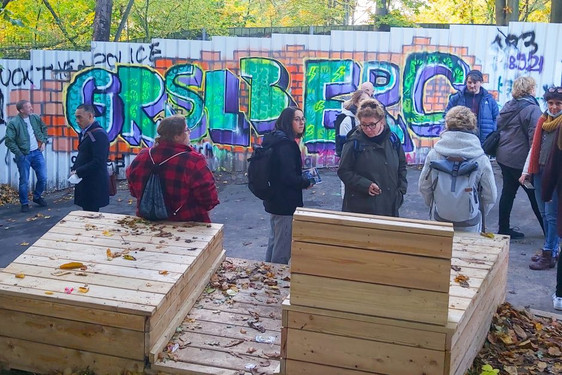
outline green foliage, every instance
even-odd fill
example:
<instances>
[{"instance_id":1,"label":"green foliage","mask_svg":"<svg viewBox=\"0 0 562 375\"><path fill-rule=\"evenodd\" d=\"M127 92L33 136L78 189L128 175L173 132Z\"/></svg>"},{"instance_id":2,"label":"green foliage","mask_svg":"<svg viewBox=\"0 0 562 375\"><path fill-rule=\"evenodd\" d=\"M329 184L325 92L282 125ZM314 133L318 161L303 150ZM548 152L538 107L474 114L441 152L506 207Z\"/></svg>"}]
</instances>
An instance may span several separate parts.
<instances>
[{"instance_id":1,"label":"green foliage","mask_svg":"<svg viewBox=\"0 0 562 375\"><path fill-rule=\"evenodd\" d=\"M373 15L372 19L376 27L380 27L384 25L392 27L417 27L416 23L410 20L401 12L397 10L392 10L387 14L383 16Z\"/></svg>"},{"instance_id":2,"label":"green foliage","mask_svg":"<svg viewBox=\"0 0 562 375\"><path fill-rule=\"evenodd\" d=\"M482 373L481 371L480 375L498 375L499 371L498 369L494 369L493 367L488 364L487 364L483 366L482 367Z\"/></svg>"}]
</instances>

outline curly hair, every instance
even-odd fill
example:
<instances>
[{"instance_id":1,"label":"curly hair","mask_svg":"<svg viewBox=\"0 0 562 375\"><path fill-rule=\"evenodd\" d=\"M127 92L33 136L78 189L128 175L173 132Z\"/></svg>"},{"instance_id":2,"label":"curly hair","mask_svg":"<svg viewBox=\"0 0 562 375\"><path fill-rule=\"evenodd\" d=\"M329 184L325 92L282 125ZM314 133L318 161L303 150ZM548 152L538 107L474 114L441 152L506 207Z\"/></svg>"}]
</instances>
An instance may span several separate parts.
<instances>
[{"instance_id":1,"label":"curly hair","mask_svg":"<svg viewBox=\"0 0 562 375\"><path fill-rule=\"evenodd\" d=\"M476 127L476 117L468 107L462 106L455 106L448 111L445 117L445 121L447 130L473 131Z\"/></svg>"},{"instance_id":2,"label":"curly hair","mask_svg":"<svg viewBox=\"0 0 562 375\"><path fill-rule=\"evenodd\" d=\"M360 120L365 117L374 117L379 119L385 116L384 108L382 104L378 100L374 99L367 99L361 103L357 113L356 117Z\"/></svg>"},{"instance_id":3,"label":"curly hair","mask_svg":"<svg viewBox=\"0 0 562 375\"><path fill-rule=\"evenodd\" d=\"M162 141L166 141L170 142L174 141L174 137L182 134L186 129L186 121L184 116L180 115L175 115L163 119L158 126L157 130L158 136L155 140L157 142Z\"/></svg>"},{"instance_id":4,"label":"curly hair","mask_svg":"<svg viewBox=\"0 0 562 375\"><path fill-rule=\"evenodd\" d=\"M517 99L527 95L532 95L533 91L536 87L536 82L533 77L525 76L518 77L513 83L511 95L512 93L513 98Z\"/></svg>"}]
</instances>

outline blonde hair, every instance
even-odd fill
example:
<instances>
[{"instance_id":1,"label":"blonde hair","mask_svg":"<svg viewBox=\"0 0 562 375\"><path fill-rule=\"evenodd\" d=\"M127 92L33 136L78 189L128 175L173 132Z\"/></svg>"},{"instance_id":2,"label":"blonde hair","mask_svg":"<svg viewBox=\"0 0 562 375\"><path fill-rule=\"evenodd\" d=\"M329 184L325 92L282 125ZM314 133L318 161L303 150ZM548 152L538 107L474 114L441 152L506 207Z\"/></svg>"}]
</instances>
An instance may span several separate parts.
<instances>
[{"instance_id":1,"label":"blonde hair","mask_svg":"<svg viewBox=\"0 0 562 375\"><path fill-rule=\"evenodd\" d=\"M361 102L361 103L356 115L356 117L360 120L365 117L374 117L379 119L385 116L384 108L382 104L378 100L372 99L368 99Z\"/></svg>"},{"instance_id":2,"label":"blonde hair","mask_svg":"<svg viewBox=\"0 0 562 375\"><path fill-rule=\"evenodd\" d=\"M451 130L472 131L476 128L476 117L468 107L462 106L455 106L446 113L445 120L447 130Z\"/></svg>"},{"instance_id":3,"label":"blonde hair","mask_svg":"<svg viewBox=\"0 0 562 375\"><path fill-rule=\"evenodd\" d=\"M186 129L186 121L184 116L180 115L175 115L163 119L158 126L157 131L158 135L155 140L155 142L164 141L170 142L174 141L174 137L182 134Z\"/></svg>"},{"instance_id":4,"label":"blonde hair","mask_svg":"<svg viewBox=\"0 0 562 375\"><path fill-rule=\"evenodd\" d=\"M532 91L536 88L536 82L533 77L525 76L518 77L513 83L511 95L512 93L513 98L517 99L522 97L526 95L532 95Z\"/></svg>"}]
</instances>

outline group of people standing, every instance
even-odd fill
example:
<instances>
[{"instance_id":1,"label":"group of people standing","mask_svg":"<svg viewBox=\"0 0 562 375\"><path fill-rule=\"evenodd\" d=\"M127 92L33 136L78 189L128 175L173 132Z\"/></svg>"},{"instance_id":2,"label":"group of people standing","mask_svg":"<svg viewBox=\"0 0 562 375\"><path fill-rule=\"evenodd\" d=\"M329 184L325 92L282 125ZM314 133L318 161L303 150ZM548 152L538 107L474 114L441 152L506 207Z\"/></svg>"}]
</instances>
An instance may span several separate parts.
<instances>
[{"instance_id":1,"label":"group of people standing","mask_svg":"<svg viewBox=\"0 0 562 375\"><path fill-rule=\"evenodd\" d=\"M433 219L441 220L433 204L436 198L435 179L431 167L446 159L462 170L464 161L470 161L478 188L471 193L478 197L479 209L464 223L452 221L456 231L482 231L484 219L497 200L497 190L490 160L481 147L484 140L497 129L500 133L496 160L502 171L503 185L499 206L499 233L515 239L525 236L510 225L510 217L516 192L521 186L528 196L533 212L544 231L545 239L541 252L533 257L530 268L536 271L556 267L562 233L562 196L562 87L549 88L543 96L548 109L543 113L536 99L536 83L531 77L520 77L513 82L512 99L499 111L495 99L482 87L483 75L479 70L468 71L465 88L451 96L445 112L445 129L427 158L419 180L420 193L431 210ZM345 116L336 135L343 145L338 171L342 183L343 211L398 217L407 190L406 158L399 139L389 127L384 106L373 97L373 85L367 82L344 105ZM165 203L170 213L169 220L210 222L209 211L219 203L215 182L204 156L191 149L188 129L184 116L172 116L162 120L157 127L158 136L152 147L141 150L126 171L130 192L137 200L137 210L148 176L156 171L161 181ZM303 191L315 183L303 173L299 141L305 130L304 112L295 106L284 109L276 121L275 128L264 136L262 146L272 148L270 184L273 192L262 204L270 216L270 231L265 261L278 263L289 263L291 255L292 221L296 208L303 206ZM75 114L77 124L80 128L78 152L70 174L76 177L75 203L87 211L97 211L109 203L107 161L109 150L108 135L95 120L95 107L86 104L78 107ZM14 155L20 176L19 193L22 212L29 211L28 184L30 167L36 171L37 181L32 200L41 207L48 204L41 196L46 186L46 168L42 153L47 139L46 125L33 112L30 102L25 100L17 103L18 114L7 125L6 144ZM554 309L562 309L562 268L558 265L557 288L553 297Z\"/></svg>"},{"instance_id":2,"label":"group of people standing","mask_svg":"<svg viewBox=\"0 0 562 375\"><path fill-rule=\"evenodd\" d=\"M561 211L562 169L562 87L549 88L543 97L548 109L543 113L535 97L537 84L531 77L520 77L513 82L513 98L500 111L494 97L482 87L483 77L481 71L473 70L468 73L465 88L451 96L445 112L445 128L438 141L428 155L419 179L420 192L428 206L432 207L431 217L440 221L433 205L435 198L435 181L432 172L432 164L443 160L468 161L472 162L477 190L471 192L478 201L479 208L471 219L464 222L452 222L455 230L477 232L483 230L483 220L497 201L497 190L490 158L483 150L482 144L491 133L497 129L501 132L496 159L502 171L503 185L499 207L499 234L508 235L513 239L523 238L524 234L510 226L510 215L517 190L522 187L528 195L532 209L545 234L545 240L541 253L534 256L530 268L536 271L556 267L562 231ZM398 216L407 188L405 153L397 137L388 126L383 105L373 98L368 85L355 92L342 110L350 119L343 120L336 137L345 138L337 172L343 184L343 196L342 211L391 216ZM286 263L290 260L292 217L297 207L302 206L302 190L310 187L312 182L302 175L302 162L297 142L304 131L303 110L291 107L284 110L275 125L275 130L264 137L264 145L283 139L291 141L282 148L274 149L275 165L271 182L275 192L270 200L264 201L265 210L272 215L266 261ZM562 267L558 266L557 288L552 297L554 308L562 311Z\"/></svg>"}]
</instances>

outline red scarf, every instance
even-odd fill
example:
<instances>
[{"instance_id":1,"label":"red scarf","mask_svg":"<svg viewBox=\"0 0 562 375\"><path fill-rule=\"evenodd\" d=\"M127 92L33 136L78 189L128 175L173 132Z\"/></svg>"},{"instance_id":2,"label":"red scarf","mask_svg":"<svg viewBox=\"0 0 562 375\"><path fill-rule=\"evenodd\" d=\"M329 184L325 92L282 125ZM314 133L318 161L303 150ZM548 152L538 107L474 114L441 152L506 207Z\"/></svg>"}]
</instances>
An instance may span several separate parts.
<instances>
[{"instance_id":1,"label":"red scarf","mask_svg":"<svg viewBox=\"0 0 562 375\"><path fill-rule=\"evenodd\" d=\"M528 172L531 174L535 174L539 173L539 159L542 140L542 125L546 120L546 116L543 114L539 119L536 126L533 138L531 153Z\"/></svg>"}]
</instances>

